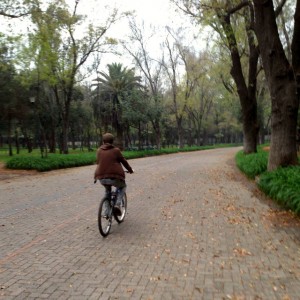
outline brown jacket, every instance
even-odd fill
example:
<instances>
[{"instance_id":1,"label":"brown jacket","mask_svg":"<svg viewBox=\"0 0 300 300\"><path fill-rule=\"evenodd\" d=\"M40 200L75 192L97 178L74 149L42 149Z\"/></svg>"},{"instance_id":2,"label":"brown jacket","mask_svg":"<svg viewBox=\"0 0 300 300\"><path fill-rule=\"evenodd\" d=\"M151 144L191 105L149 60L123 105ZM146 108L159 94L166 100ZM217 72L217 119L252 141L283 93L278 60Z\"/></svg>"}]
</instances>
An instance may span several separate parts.
<instances>
[{"instance_id":1,"label":"brown jacket","mask_svg":"<svg viewBox=\"0 0 300 300\"><path fill-rule=\"evenodd\" d=\"M94 178L97 179L111 178L125 180L125 174L121 164L131 173L133 172L132 168L127 161L123 156L120 150L112 145L107 143L102 145L97 151L97 169L96 167Z\"/></svg>"}]
</instances>

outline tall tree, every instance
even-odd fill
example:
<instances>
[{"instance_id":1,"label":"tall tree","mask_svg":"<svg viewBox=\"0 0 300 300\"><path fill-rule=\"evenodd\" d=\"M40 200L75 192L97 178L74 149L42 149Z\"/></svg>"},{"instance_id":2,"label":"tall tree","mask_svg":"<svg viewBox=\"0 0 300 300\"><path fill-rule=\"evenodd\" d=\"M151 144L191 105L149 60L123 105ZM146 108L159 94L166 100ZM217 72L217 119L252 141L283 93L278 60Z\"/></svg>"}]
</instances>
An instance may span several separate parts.
<instances>
[{"instance_id":1,"label":"tall tree","mask_svg":"<svg viewBox=\"0 0 300 300\"><path fill-rule=\"evenodd\" d=\"M179 70L178 72L179 66L180 56L178 52L178 49L175 42L173 44L168 37L165 41L165 46L167 50L167 56L165 60L163 60L162 64L164 67L168 80L168 84L170 87L170 96L173 105L172 106L173 110L172 111L175 116L176 122L177 131L178 143L179 148L183 148L184 144L183 137L183 119L186 109L187 102L186 99L180 99L179 93L180 89L179 85L180 77Z\"/></svg>"},{"instance_id":2,"label":"tall tree","mask_svg":"<svg viewBox=\"0 0 300 300\"><path fill-rule=\"evenodd\" d=\"M115 144L121 149L123 149L123 141L124 139L123 134L124 130L123 115L122 117L123 110L123 106L126 105L126 98L130 96L128 95L137 89L142 87L140 82L141 78L135 75L134 69L128 69L117 63L107 65L108 69L108 73L100 72L101 77L98 78L99 85L98 86L100 94L100 99L111 102L112 106L112 125L114 130L116 134L116 139Z\"/></svg>"},{"instance_id":3,"label":"tall tree","mask_svg":"<svg viewBox=\"0 0 300 300\"><path fill-rule=\"evenodd\" d=\"M221 96L223 96L222 101L224 103L224 89L220 77L224 63L223 61L219 63L215 58L217 57L216 53L211 52L207 49L201 53L195 65L198 75L200 71L200 75L195 83L195 87L193 91L187 106L188 116L194 126L195 136L198 145L205 144L207 143L208 124L212 122L212 116L218 109ZM231 96L230 99L234 99L236 98Z\"/></svg>"},{"instance_id":4,"label":"tall tree","mask_svg":"<svg viewBox=\"0 0 300 300\"><path fill-rule=\"evenodd\" d=\"M22 92L23 87L22 86L15 67L13 62L14 56L13 58L11 54L13 49L10 49L9 39L4 38L0 33L0 112L1 110L0 119L0 133L4 132L8 139L9 151L9 156L13 155L12 148L12 138L15 132L17 132L17 127L19 120L24 119L27 111L26 106L27 102L24 103L24 99L26 102L26 92ZM16 139L16 143L18 142Z\"/></svg>"},{"instance_id":5,"label":"tall tree","mask_svg":"<svg viewBox=\"0 0 300 300\"><path fill-rule=\"evenodd\" d=\"M251 10L247 5L248 1L221 1L217 0L209 1L204 1L199 4L196 0L180 1L173 1L186 13L193 17L197 22L200 21L211 26L220 36L222 40L228 48L230 55L232 64L230 72L235 82L243 114L244 150L245 153L251 153L256 151L259 127L257 117L257 101L256 97L257 75L257 68L259 55L258 48L255 42L254 34L251 26L253 13L252 15ZM239 46L244 43L239 42L238 38L240 27L245 27L247 46L242 49ZM247 76L245 75L246 71L243 67L242 61L243 53L248 53ZM235 14L239 11L242 19L238 18Z\"/></svg>"},{"instance_id":6,"label":"tall tree","mask_svg":"<svg viewBox=\"0 0 300 300\"><path fill-rule=\"evenodd\" d=\"M83 20L82 16L78 15L77 10L80 1L75 1L74 12L69 12L68 8L63 0L54 0L43 13L39 8L32 15L32 19L37 28L35 34L31 36L31 47L29 51L34 53L34 58L38 76L42 81L47 81L50 85L54 93L57 105L60 109L60 114L62 122L62 152L68 154L68 135L70 112L71 103L74 99L74 87L77 83L79 79L79 71L93 53L104 51L104 48L112 43L110 39L105 39L105 35L109 28L117 19L117 11L113 11L103 26L94 26L90 24L84 37L80 36L76 33L82 24Z\"/></svg>"},{"instance_id":7,"label":"tall tree","mask_svg":"<svg viewBox=\"0 0 300 300\"><path fill-rule=\"evenodd\" d=\"M162 78L162 65L157 61L161 60L161 57L158 58L152 57L149 49L149 44L151 44L151 39L153 36L147 37L145 28L144 24L138 25L134 19L131 19L129 23L131 31L129 38L130 40L130 44L123 42L123 46L134 60L137 67L141 72L143 76L145 83L149 90L150 97L148 98L149 102L148 107L148 116L152 125L153 129L155 133L156 143L157 148L160 149L161 147L161 139L162 131L161 127L162 109L162 88L161 84ZM132 42L136 46L132 48Z\"/></svg>"},{"instance_id":8,"label":"tall tree","mask_svg":"<svg viewBox=\"0 0 300 300\"><path fill-rule=\"evenodd\" d=\"M175 116L177 128L178 142L179 149L184 147L184 131L183 124L187 111L187 106L190 99L199 79L203 74L203 69L198 66L202 63L193 52L191 48L184 46L179 40L183 40L179 33L174 34L170 28L167 28L169 35L166 39L165 43L166 53L167 51L166 58L162 63L168 78L168 84L170 87L170 95L173 105L173 112Z\"/></svg>"},{"instance_id":9,"label":"tall tree","mask_svg":"<svg viewBox=\"0 0 300 300\"><path fill-rule=\"evenodd\" d=\"M297 118L299 106L300 82L300 0L297 1L294 18L294 30L291 51L292 49L292 66L288 61L280 38L276 20L276 16L282 6L279 6L276 12L272 0L253 0L255 15L255 31L258 41L264 69L266 76L271 96L272 106L272 118L271 123L272 133L268 166L268 170L273 170L280 166L294 165L298 163L297 155L296 142Z\"/></svg>"},{"instance_id":10,"label":"tall tree","mask_svg":"<svg viewBox=\"0 0 300 300\"><path fill-rule=\"evenodd\" d=\"M134 89L133 91L127 94L126 99L126 105L123 106L123 119L126 124L127 133L125 141L129 145L124 145L127 147L132 144L132 139L130 135L130 129L133 128L137 132L138 140L138 148L142 150L143 142L143 138L145 130L147 130L147 127L150 120L149 115L149 109L151 109L149 102L149 94L143 89Z\"/></svg>"}]
</instances>

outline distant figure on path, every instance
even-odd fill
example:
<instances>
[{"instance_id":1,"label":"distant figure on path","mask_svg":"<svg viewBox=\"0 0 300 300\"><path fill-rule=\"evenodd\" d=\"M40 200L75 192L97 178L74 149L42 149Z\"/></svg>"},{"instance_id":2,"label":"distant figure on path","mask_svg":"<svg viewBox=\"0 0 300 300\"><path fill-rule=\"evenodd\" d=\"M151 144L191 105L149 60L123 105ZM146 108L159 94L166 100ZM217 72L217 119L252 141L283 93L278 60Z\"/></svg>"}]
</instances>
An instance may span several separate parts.
<instances>
[{"instance_id":1,"label":"distant figure on path","mask_svg":"<svg viewBox=\"0 0 300 300\"><path fill-rule=\"evenodd\" d=\"M118 148L113 145L114 137L111 133L105 133L103 136L103 144L98 148L97 153L97 166L94 175L94 180L100 180L100 182L105 188L106 194L110 196L112 186L117 187L119 191L115 208L121 213L120 207L122 199L126 190L125 173L122 167L122 164L131 175L134 171L133 170L127 161L123 156L119 148Z\"/></svg>"}]
</instances>

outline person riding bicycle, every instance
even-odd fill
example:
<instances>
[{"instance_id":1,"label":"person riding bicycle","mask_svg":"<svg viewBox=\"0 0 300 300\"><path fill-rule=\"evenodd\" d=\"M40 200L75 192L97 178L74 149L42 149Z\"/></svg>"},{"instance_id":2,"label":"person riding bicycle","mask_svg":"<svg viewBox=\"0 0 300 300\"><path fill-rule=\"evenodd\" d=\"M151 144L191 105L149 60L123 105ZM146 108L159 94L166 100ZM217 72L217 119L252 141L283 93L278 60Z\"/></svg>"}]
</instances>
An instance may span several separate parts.
<instances>
[{"instance_id":1,"label":"person riding bicycle","mask_svg":"<svg viewBox=\"0 0 300 300\"><path fill-rule=\"evenodd\" d=\"M118 148L113 145L114 137L111 133L105 133L103 136L103 144L98 148L97 153L97 166L94 175L94 180L100 180L100 182L105 188L107 197L111 195L111 187L114 186L118 188L119 190L116 203L115 208L118 214L121 214L120 206L124 195L126 190L125 173L122 167L123 165L131 175L134 171L129 164L122 154L119 148Z\"/></svg>"}]
</instances>

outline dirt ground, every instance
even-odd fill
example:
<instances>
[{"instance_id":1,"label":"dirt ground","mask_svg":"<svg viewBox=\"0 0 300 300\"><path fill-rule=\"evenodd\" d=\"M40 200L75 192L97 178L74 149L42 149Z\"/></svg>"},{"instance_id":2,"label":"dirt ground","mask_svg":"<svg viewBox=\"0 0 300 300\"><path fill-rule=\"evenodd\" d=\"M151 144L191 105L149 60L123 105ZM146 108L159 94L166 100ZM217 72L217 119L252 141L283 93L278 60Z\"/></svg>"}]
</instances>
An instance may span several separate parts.
<instances>
[{"instance_id":1,"label":"dirt ground","mask_svg":"<svg viewBox=\"0 0 300 300\"><path fill-rule=\"evenodd\" d=\"M5 164L4 163L0 163L0 181L14 178L24 176L35 175L39 172L32 170L33 171L23 170L14 170L5 168Z\"/></svg>"}]
</instances>

